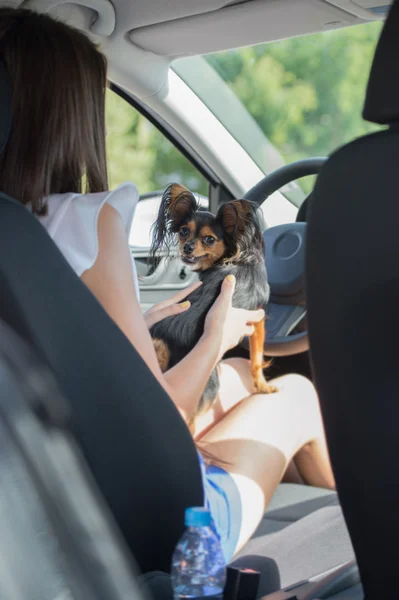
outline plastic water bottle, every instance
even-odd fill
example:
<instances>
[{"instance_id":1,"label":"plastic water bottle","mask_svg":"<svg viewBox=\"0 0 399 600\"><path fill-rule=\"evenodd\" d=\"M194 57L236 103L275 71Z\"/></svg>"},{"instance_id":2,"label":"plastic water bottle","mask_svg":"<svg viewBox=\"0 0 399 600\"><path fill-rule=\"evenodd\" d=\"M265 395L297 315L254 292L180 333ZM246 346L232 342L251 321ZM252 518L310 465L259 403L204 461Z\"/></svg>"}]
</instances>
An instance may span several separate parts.
<instances>
[{"instance_id":1,"label":"plastic water bottle","mask_svg":"<svg viewBox=\"0 0 399 600\"><path fill-rule=\"evenodd\" d=\"M189 599L194 600L217 600L222 599L226 576L225 560L219 539L211 529L211 515L207 509L200 507L194 507L186 510L185 515L185 524L187 528L175 550L172 561L172 583L175 600Z\"/></svg>"}]
</instances>

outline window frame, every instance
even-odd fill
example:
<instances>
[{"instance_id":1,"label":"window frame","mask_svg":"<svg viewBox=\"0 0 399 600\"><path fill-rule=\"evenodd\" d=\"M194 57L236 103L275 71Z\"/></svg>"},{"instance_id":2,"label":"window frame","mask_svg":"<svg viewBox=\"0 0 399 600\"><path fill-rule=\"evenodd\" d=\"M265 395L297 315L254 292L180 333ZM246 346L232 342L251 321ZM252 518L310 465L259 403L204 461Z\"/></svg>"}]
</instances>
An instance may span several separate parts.
<instances>
[{"instance_id":1,"label":"window frame","mask_svg":"<svg viewBox=\"0 0 399 600\"><path fill-rule=\"evenodd\" d=\"M136 97L122 89L114 83L110 82L109 89L125 101L151 123L193 166L205 179L208 183L209 211L216 212L219 205L223 202L234 199L233 195L214 172L186 141L163 119ZM145 194L139 198L141 200Z\"/></svg>"}]
</instances>

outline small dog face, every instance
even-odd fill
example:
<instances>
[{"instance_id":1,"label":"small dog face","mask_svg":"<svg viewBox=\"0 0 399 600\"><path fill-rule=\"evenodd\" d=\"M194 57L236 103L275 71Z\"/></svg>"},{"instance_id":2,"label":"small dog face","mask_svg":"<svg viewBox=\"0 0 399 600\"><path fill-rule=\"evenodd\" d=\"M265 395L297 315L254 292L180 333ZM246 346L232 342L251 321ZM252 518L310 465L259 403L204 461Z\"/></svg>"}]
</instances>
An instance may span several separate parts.
<instances>
[{"instance_id":1,"label":"small dog face","mask_svg":"<svg viewBox=\"0 0 399 600\"><path fill-rule=\"evenodd\" d=\"M205 271L214 266L230 263L235 264L251 263L256 261L258 252L263 251L263 239L259 223L257 206L247 200L236 200L223 204L215 215L208 212L199 210L199 205L194 196L187 188L178 184L173 184L168 187L163 196L157 221L154 226L153 244L151 250L151 257L154 258L157 251L162 247L168 251L178 238L179 250L182 261L194 271Z\"/></svg>"},{"instance_id":2,"label":"small dog face","mask_svg":"<svg viewBox=\"0 0 399 600\"><path fill-rule=\"evenodd\" d=\"M183 222L178 231L180 256L183 262L187 265L194 271L203 271L208 269L214 264L219 261L225 256L226 248L223 238L223 232L216 220L214 216L208 213L198 211L191 216L187 222Z\"/></svg>"}]
</instances>

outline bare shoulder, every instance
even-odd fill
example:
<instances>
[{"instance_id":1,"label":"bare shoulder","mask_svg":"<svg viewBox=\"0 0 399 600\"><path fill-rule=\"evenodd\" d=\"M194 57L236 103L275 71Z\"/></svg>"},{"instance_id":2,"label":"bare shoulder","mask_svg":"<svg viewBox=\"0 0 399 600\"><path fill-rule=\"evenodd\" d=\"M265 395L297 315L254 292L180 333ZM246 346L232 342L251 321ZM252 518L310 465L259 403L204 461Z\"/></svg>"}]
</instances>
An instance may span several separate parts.
<instances>
[{"instance_id":1,"label":"bare shoulder","mask_svg":"<svg viewBox=\"0 0 399 600\"><path fill-rule=\"evenodd\" d=\"M105 202L98 216L97 229L97 239L98 247L96 260L93 266L86 274L86 280L88 276L97 277L101 276L105 280L105 272L109 278L121 277L123 272L132 277L132 270L130 253L124 221L117 209Z\"/></svg>"},{"instance_id":2,"label":"bare shoulder","mask_svg":"<svg viewBox=\"0 0 399 600\"><path fill-rule=\"evenodd\" d=\"M119 223L123 221L120 214L113 206L106 202L101 208L98 219L98 223Z\"/></svg>"},{"instance_id":3,"label":"bare shoulder","mask_svg":"<svg viewBox=\"0 0 399 600\"><path fill-rule=\"evenodd\" d=\"M112 206L109 203L105 203L102 207L98 217L98 234L100 246L104 238L110 241L109 237L115 238L114 241L115 243L119 241L123 242L126 246L126 241L125 226L122 218L119 212Z\"/></svg>"}]
</instances>

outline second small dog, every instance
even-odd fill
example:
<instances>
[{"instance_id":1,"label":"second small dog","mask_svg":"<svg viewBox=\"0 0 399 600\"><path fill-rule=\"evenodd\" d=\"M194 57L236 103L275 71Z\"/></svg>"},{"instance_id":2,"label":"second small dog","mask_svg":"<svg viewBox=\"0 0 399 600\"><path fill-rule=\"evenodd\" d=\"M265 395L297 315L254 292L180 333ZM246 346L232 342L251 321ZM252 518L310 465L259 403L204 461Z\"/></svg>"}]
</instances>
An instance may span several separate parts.
<instances>
[{"instance_id":1,"label":"second small dog","mask_svg":"<svg viewBox=\"0 0 399 600\"><path fill-rule=\"evenodd\" d=\"M233 307L254 310L265 307L269 299L269 288L264 258L264 244L258 216L258 207L248 200L236 200L223 204L216 215L201 210L193 194L181 184L171 184L163 195L157 220L154 227L150 258L154 260L159 250L170 252L178 239L180 258L191 269L197 272L202 285L189 295L190 309L178 315L169 317L155 324L150 330L159 363L163 372L172 367L188 354L198 342L203 332L206 315L219 294L222 282L229 273L236 277L236 286L233 298ZM250 353L251 369L255 390L260 393L272 393L278 390L266 382L263 371L265 328L264 321L255 324L255 330L250 339ZM191 422L200 414L209 410L217 397L219 385L218 372L216 367L211 376Z\"/></svg>"}]
</instances>

